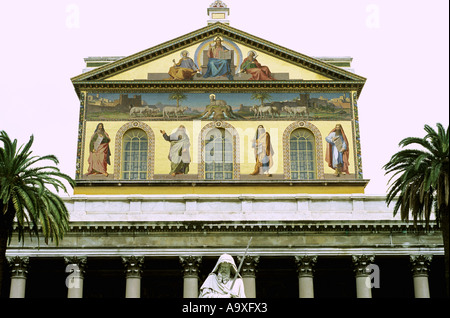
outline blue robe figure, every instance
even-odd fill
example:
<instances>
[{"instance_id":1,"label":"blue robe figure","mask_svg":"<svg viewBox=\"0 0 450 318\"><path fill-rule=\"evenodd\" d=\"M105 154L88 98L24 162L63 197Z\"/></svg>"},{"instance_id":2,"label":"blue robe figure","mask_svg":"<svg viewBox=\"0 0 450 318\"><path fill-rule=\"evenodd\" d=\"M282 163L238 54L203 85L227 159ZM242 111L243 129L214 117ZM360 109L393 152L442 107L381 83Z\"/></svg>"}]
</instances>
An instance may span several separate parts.
<instances>
[{"instance_id":1,"label":"blue robe figure","mask_svg":"<svg viewBox=\"0 0 450 318\"><path fill-rule=\"evenodd\" d=\"M223 59L219 58L221 53L230 51L230 50L221 44L221 40L219 37L215 39L215 46L210 45L208 52L208 56L209 58L207 66L207 70L203 77L205 78L210 77L223 76L225 75L230 80L234 79L231 73L231 68L230 64L231 64L229 59Z\"/></svg>"}]
</instances>

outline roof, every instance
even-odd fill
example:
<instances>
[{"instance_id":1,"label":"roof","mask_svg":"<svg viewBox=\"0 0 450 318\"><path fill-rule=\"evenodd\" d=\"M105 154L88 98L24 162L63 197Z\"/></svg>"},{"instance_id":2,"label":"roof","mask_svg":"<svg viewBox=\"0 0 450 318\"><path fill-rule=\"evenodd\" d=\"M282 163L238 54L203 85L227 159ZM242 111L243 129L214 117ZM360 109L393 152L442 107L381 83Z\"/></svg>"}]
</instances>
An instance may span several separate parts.
<instances>
[{"instance_id":1,"label":"roof","mask_svg":"<svg viewBox=\"0 0 450 318\"><path fill-rule=\"evenodd\" d=\"M308 56L252 35L223 23L218 22L131 55L126 57L105 57L89 57L86 62L112 61L90 70L72 78L72 82L78 95L83 88L95 89L100 88L106 88L112 86L125 89L138 86L142 88L149 87L156 84L163 88L170 83L165 82L145 80L134 81L105 81L110 77L168 55L216 36L232 39L235 43L247 46L283 61L321 75L330 80L324 81L312 81L298 80L272 81L268 83L260 83L262 88L269 86L275 88L286 87L312 89L336 88L341 89L356 90L359 94L367 79L331 63L335 59L331 57L323 58L316 58ZM243 80L238 83L231 81L222 81L221 87L237 88L246 84ZM175 88L189 88L203 83L198 81L189 83L184 81L177 84ZM350 57L339 57L340 61L351 61ZM220 83L208 81L208 85L215 86ZM256 81L250 81L254 85Z\"/></svg>"}]
</instances>

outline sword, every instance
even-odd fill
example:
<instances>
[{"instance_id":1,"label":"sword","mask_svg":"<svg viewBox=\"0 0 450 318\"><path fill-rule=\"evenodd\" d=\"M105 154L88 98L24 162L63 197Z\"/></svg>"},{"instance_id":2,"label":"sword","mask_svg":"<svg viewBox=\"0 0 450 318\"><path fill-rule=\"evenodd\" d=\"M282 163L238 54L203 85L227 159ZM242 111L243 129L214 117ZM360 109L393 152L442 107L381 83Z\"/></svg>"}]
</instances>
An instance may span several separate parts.
<instances>
[{"instance_id":1,"label":"sword","mask_svg":"<svg viewBox=\"0 0 450 318\"><path fill-rule=\"evenodd\" d=\"M237 272L235 274L230 290L230 292L233 288L236 280L242 267L246 256L251 242L252 241L252 237L251 237L246 248L245 252L237 270Z\"/></svg>"}]
</instances>

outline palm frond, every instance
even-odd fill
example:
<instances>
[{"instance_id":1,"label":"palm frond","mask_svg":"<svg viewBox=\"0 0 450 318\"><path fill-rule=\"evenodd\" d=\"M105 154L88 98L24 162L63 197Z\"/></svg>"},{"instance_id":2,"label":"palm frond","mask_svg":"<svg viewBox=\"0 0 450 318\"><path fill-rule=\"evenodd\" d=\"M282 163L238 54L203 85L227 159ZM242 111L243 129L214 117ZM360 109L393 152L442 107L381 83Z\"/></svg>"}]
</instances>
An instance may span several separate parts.
<instances>
[{"instance_id":1,"label":"palm frond","mask_svg":"<svg viewBox=\"0 0 450 318\"><path fill-rule=\"evenodd\" d=\"M55 155L33 156L31 149L34 139L32 135L26 144L17 148L17 140L12 141L4 131L0 131L0 141L4 144L0 149L0 203L2 207L2 214L11 213L11 225L8 229L10 235L12 231L12 219L16 217L19 240L23 240L24 229L29 228L31 233L38 236L39 227L46 241L55 240L57 244L63 237L68 228L69 218L67 208L57 193L62 190L67 193L66 181L72 188L76 183L71 177L61 172L56 166L59 162ZM55 165L39 165L49 161ZM56 193L50 191L48 187L53 187Z\"/></svg>"},{"instance_id":2,"label":"palm frond","mask_svg":"<svg viewBox=\"0 0 450 318\"><path fill-rule=\"evenodd\" d=\"M386 203L389 205L395 201L393 214L396 215L400 212L402 220L408 221L411 215L415 224L419 220L424 220L426 225L428 226L433 211L440 210L432 207L437 203L441 207L444 203L448 212L449 190L448 169L449 141L448 126L446 131L441 124L437 124L437 131L425 124L425 128L426 134L424 138L412 137L407 137L400 141L399 146L403 147L412 146L419 146L424 149L403 149L394 154L389 161L383 167L386 175L391 175L388 182L389 185L386 197Z\"/></svg>"}]
</instances>

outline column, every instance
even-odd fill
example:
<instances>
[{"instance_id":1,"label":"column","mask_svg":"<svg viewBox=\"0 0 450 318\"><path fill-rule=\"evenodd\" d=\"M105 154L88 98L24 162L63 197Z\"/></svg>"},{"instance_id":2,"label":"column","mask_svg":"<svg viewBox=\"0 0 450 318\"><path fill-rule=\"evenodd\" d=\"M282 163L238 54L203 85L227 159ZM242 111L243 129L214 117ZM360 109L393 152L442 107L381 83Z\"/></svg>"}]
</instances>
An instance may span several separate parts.
<instances>
[{"instance_id":1,"label":"column","mask_svg":"<svg viewBox=\"0 0 450 318\"><path fill-rule=\"evenodd\" d=\"M352 258L356 280L356 288L357 298L372 298L371 287L371 281L370 274L372 271L370 267L376 257L373 255L353 255Z\"/></svg>"},{"instance_id":2,"label":"column","mask_svg":"<svg viewBox=\"0 0 450 318\"><path fill-rule=\"evenodd\" d=\"M11 277L10 294L10 298L25 298L25 293L26 281L28 272L29 264L29 257L13 256L15 257L6 257L9 264Z\"/></svg>"},{"instance_id":3,"label":"column","mask_svg":"<svg viewBox=\"0 0 450 318\"><path fill-rule=\"evenodd\" d=\"M203 259L199 256L180 256L179 260L182 266L183 278L184 283L183 284L183 298L198 298L199 288L199 267Z\"/></svg>"},{"instance_id":4,"label":"column","mask_svg":"<svg viewBox=\"0 0 450 318\"><path fill-rule=\"evenodd\" d=\"M241 269L241 274L243 281L245 294L247 298L256 298L256 278L257 266L259 262L259 256L246 256ZM242 256L238 256L239 264L242 260Z\"/></svg>"},{"instance_id":5,"label":"column","mask_svg":"<svg viewBox=\"0 0 450 318\"><path fill-rule=\"evenodd\" d=\"M125 298L140 298L141 286L141 282L142 268L144 261L144 256L129 256L127 257L122 257L122 262L125 266L126 280L126 285Z\"/></svg>"},{"instance_id":6,"label":"column","mask_svg":"<svg viewBox=\"0 0 450 318\"><path fill-rule=\"evenodd\" d=\"M64 257L65 262L66 266L66 273L70 273L66 279L66 287L68 288L68 292L67 297L70 298L83 298L83 285L86 265L87 261L87 257L69 256L71 257Z\"/></svg>"},{"instance_id":7,"label":"column","mask_svg":"<svg viewBox=\"0 0 450 318\"><path fill-rule=\"evenodd\" d=\"M299 282L299 298L314 298L314 294L313 275L315 265L317 261L317 256L313 255L304 255L300 256L295 256L295 261L297 265L298 276Z\"/></svg>"},{"instance_id":8,"label":"column","mask_svg":"<svg viewBox=\"0 0 450 318\"><path fill-rule=\"evenodd\" d=\"M414 285L414 292L415 298L430 298L429 286L428 281L428 273L430 264L432 259L432 255L410 255L410 260L412 268L412 272Z\"/></svg>"}]
</instances>

